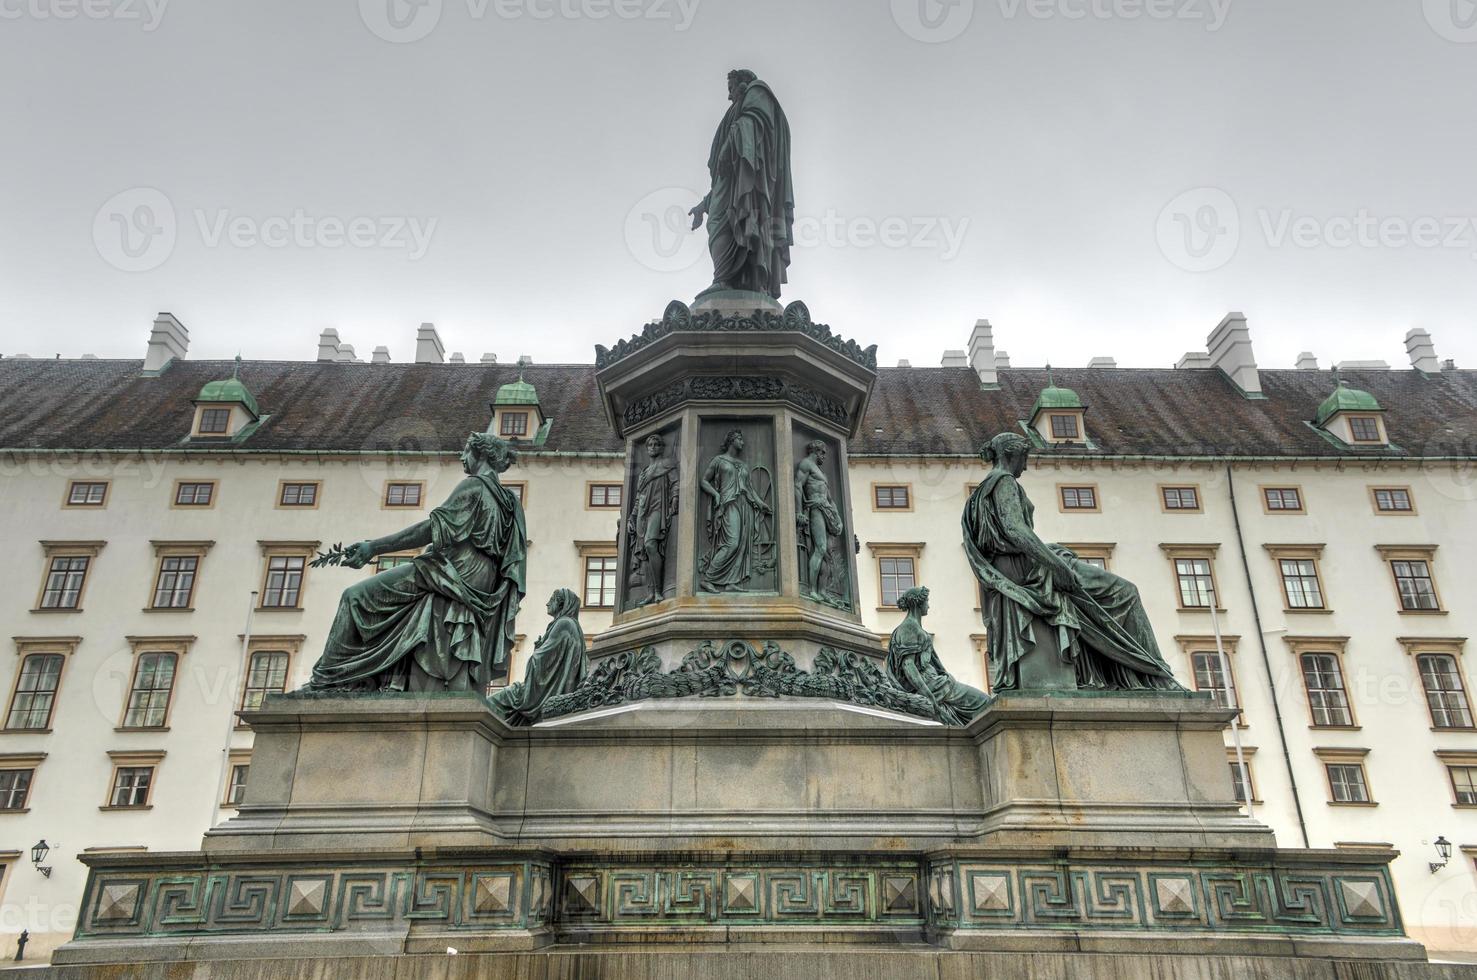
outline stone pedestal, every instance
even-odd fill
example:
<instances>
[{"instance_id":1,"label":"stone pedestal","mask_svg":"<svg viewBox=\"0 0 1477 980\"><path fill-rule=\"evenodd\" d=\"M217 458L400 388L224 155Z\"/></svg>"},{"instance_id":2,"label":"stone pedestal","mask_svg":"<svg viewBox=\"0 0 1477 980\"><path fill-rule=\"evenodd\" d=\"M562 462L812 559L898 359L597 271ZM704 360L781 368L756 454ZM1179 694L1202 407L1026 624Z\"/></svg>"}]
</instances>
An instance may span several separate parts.
<instances>
[{"instance_id":1,"label":"stone pedestal","mask_svg":"<svg viewBox=\"0 0 1477 980\"><path fill-rule=\"evenodd\" d=\"M1422 949L1404 938L1383 854L1278 850L1268 829L1245 816L1233 801L1220 733L1230 715L1200 695L1001 698L965 729L853 705L745 697L642 702L513 730L501 724L475 695L340 699L275 696L246 717L258 734L246 796L237 816L207 833L202 853L94 856L76 939L56 954L61 964L198 960L237 965L246 956L406 956L440 950L537 950L546 944L663 945L679 961L690 943L842 950L847 943L938 950L1086 950L1100 953L1328 956L1385 961L1422 958Z\"/></svg>"}]
</instances>

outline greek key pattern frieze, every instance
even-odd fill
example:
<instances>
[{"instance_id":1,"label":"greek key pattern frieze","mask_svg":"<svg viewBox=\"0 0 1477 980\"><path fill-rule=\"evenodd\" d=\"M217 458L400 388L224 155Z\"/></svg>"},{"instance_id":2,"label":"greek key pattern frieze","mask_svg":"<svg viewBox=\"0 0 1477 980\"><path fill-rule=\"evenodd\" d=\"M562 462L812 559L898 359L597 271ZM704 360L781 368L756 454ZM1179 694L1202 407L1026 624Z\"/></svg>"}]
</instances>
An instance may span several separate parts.
<instances>
[{"instance_id":1,"label":"greek key pattern frieze","mask_svg":"<svg viewBox=\"0 0 1477 980\"><path fill-rule=\"evenodd\" d=\"M77 933L78 938L358 930L422 922L448 929L534 928L550 921L553 896L551 867L533 862L473 868L347 868L312 870L233 872L206 871L150 875L92 872Z\"/></svg>"},{"instance_id":2,"label":"greek key pattern frieze","mask_svg":"<svg viewBox=\"0 0 1477 980\"><path fill-rule=\"evenodd\" d=\"M1019 929L1134 930L1400 935L1402 930L1390 880L1384 867L1318 870L1274 868L1106 867L996 865L961 861L933 861L927 870L931 926L936 929L981 930Z\"/></svg>"}]
</instances>

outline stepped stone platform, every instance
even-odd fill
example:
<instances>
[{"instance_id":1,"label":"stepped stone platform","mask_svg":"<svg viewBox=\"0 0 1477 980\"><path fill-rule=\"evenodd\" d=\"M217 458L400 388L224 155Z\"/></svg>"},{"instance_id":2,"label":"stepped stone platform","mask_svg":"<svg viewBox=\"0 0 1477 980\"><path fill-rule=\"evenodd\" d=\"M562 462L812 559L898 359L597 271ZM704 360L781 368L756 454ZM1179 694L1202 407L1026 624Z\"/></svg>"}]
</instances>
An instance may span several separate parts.
<instances>
[{"instance_id":1,"label":"stepped stone platform","mask_svg":"<svg viewBox=\"0 0 1477 980\"><path fill-rule=\"evenodd\" d=\"M1145 696L1006 696L964 729L843 703L742 697L639 703L564 717L529 728L507 728L476 695L339 698L276 696L246 717L257 735L246 799L237 816L209 831L199 852L93 856L76 937L56 954L56 977L149 976L576 977L909 976L1410 977L1477 976L1425 963L1424 948L1405 937L1384 854L1276 848L1272 832L1244 815L1232 799L1221 733L1230 715L1199 694Z\"/></svg>"}]
</instances>

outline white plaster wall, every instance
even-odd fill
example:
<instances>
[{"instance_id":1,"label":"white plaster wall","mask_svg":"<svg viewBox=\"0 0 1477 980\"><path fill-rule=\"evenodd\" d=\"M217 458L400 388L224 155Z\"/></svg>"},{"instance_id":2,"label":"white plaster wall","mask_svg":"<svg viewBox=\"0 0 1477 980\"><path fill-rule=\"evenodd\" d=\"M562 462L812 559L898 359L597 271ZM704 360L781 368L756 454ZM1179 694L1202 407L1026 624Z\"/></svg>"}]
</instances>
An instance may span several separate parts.
<instances>
[{"instance_id":1,"label":"white plaster wall","mask_svg":"<svg viewBox=\"0 0 1477 980\"><path fill-rule=\"evenodd\" d=\"M24 853L6 869L0 931L11 956L15 933L29 928L37 955L67 937L86 875L76 856L88 847L195 848L205 827L224 815L216 796L226 746L248 748L251 735L229 729L241 682L240 634L264 569L259 540L351 541L385 534L422 518L461 478L455 461L317 456L207 460L120 456L84 460L2 460L0 534L8 544L14 585L0 600L3 636L82 636L65 670L50 734L0 733L0 753L44 752L27 814L0 814L0 851L27 851L42 836L53 845L51 879L41 878ZM1477 750L1477 733L1431 731L1416 671L1396 636L1466 637L1477 629L1464 570L1477 552L1477 510L1457 472L1355 466L1256 467L1241 463L1235 471L1236 496L1271 669L1311 847L1351 841L1386 842L1403 852L1394 865L1397 888L1411 932L1436 947L1477 950L1477 871L1461 851L1436 875L1426 869L1438 833L1458 845L1477 845L1477 811L1456 808L1436 749ZM1222 466L1037 462L1024 478L1043 538L1115 545L1110 567L1138 584L1166 656L1188 684L1190 672L1174 636L1211 633L1208 613L1177 611L1172 568L1160 544L1217 543L1224 632L1241 638L1234 660L1259 798L1256 812L1288 847L1303 844ZM949 668L965 682L983 685L983 667L970 636L981 633L976 587L963 553L958 522L967 491L985 472L980 462L854 459L851 475L863 616L870 628L885 636L902 614L877 608L876 564L867 543L923 542L918 577L933 593L930 629ZM615 541L616 513L585 507L586 481L620 482L620 460L527 457L506 478L528 481L529 582L518 632L526 635L514 673L546 622L542 604L554 587L582 588L582 564L574 541ZM132 665L128 635L196 635L182 663L168 732L116 732ZM1350 636L1346 664L1359 731L1311 731L1302 685L1281 632ZM305 634L289 685L306 681L344 586L368 572L317 568L307 573L302 610L256 612L254 634ZM45 566L40 540L105 540L78 613L33 613ZM1447 615L1403 616L1376 544L1439 544L1434 567ZM215 541L200 570L193 612L147 612L156 566L150 539ZM1284 614L1274 565L1263 543L1324 543L1323 569L1330 614ZM107 750L164 749L151 811L102 811L111 772ZM1332 807L1314 746L1364 746L1375 807ZM1375 515L1366 488L1375 484L1411 485L1419 513L1411 518ZM189 476L221 480L214 507L197 511L170 508L174 480ZM1257 495L1261 483L1298 484L1304 491L1307 515L1266 515ZM103 511L61 507L68 479L112 479L109 503ZM275 508L279 479L322 479L320 506L312 511ZM1055 505L1057 482L1097 483L1102 513L1062 514ZM414 511L381 509L384 480L426 479L426 506ZM915 498L911 513L874 512L870 493L873 482L909 483ZM1198 483L1204 514L1163 513L1159 483ZM13 642L0 656L0 684L8 697L19 663ZM607 627L609 614L585 611L581 620L588 634Z\"/></svg>"}]
</instances>

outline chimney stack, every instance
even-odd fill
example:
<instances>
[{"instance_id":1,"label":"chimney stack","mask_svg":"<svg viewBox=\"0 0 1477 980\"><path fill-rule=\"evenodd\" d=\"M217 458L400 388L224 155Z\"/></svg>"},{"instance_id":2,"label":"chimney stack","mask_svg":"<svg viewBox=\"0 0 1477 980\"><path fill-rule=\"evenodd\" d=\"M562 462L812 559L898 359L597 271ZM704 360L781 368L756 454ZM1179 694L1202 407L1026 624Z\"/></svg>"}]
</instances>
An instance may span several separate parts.
<instances>
[{"instance_id":1,"label":"chimney stack","mask_svg":"<svg viewBox=\"0 0 1477 980\"><path fill-rule=\"evenodd\" d=\"M1088 365L1089 368L1117 368L1117 364L1115 358L1108 356L1092 357Z\"/></svg>"},{"instance_id":2,"label":"chimney stack","mask_svg":"<svg viewBox=\"0 0 1477 980\"><path fill-rule=\"evenodd\" d=\"M357 360L353 344L345 344L341 343L338 347L335 360L344 363L353 363Z\"/></svg>"},{"instance_id":3,"label":"chimney stack","mask_svg":"<svg viewBox=\"0 0 1477 980\"><path fill-rule=\"evenodd\" d=\"M899 368L911 368L911 362L907 359L899 359L896 366Z\"/></svg>"},{"instance_id":4,"label":"chimney stack","mask_svg":"<svg viewBox=\"0 0 1477 980\"><path fill-rule=\"evenodd\" d=\"M996 352L995 361L995 367L997 371L1011 368L1011 362L1009 353L1002 350Z\"/></svg>"},{"instance_id":5,"label":"chimney stack","mask_svg":"<svg viewBox=\"0 0 1477 980\"><path fill-rule=\"evenodd\" d=\"M1299 354L1295 364L1295 368L1300 371L1314 371L1318 370L1318 362L1316 357L1312 352L1304 351Z\"/></svg>"},{"instance_id":6,"label":"chimney stack","mask_svg":"<svg viewBox=\"0 0 1477 980\"><path fill-rule=\"evenodd\" d=\"M955 349L944 351L941 361L941 367L952 368L965 367L970 365L965 351Z\"/></svg>"},{"instance_id":7,"label":"chimney stack","mask_svg":"<svg viewBox=\"0 0 1477 980\"><path fill-rule=\"evenodd\" d=\"M1413 328L1406 334L1405 343L1412 367L1418 371L1429 374L1438 373L1441 369L1432 338L1428 331L1423 328Z\"/></svg>"},{"instance_id":8,"label":"chimney stack","mask_svg":"<svg viewBox=\"0 0 1477 980\"><path fill-rule=\"evenodd\" d=\"M376 346L372 354L372 363L391 363L391 357L387 346Z\"/></svg>"},{"instance_id":9,"label":"chimney stack","mask_svg":"<svg viewBox=\"0 0 1477 980\"><path fill-rule=\"evenodd\" d=\"M188 348L188 330L172 313L160 312L154 322L147 348L143 371L152 374L160 374L175 359L184 359Z\"/></svg>"},{"instance_id":10,"label":"chimney stack","mask_svg":"<svg viewBox=\"0 0 1477 980\"><path fill-rule=\"evenodd\" d=\"M497 364L497 354L492 352L486 352L481 355L480 363L485 364Z\"/></svg>"},{"instance_id":11,"label":"chimney stack","mask_svg":"<svg viewBox=\"0 0 1477 980\"><path fill-rule=\"evenodd\" d=\"M337 328L325 328L320 335L317 360L330 362L338 360L338 352L340 344Z\"/></svg>"},{"instance_id":12,"label":"chimney stack","mask_svg":"<svg viewBox=\"0 0 1477 980\"><path fill-rule=\"evenodd\" d=\"M1208 338L1207 344L1211 367L1219 368L1246 396L1261 397L1262 389L1246 318L1242 312L1232 312L1227 314Z\"/></svg>"},{"instance_id":13,"label":"chimney stack","mask_svg":"<svg viewBox=\"0 0 1477 980\"><path fill-rule=\"evenodd\" d=\"M530 366L534 363L531 355L523 354L518 356L517 365L520 367Z\"/></svg>"},{"instance_id":14,"label":"chimney stack","mask_svg":"<svg viewBox=\"0 0 1477 980\"><path fill-rule=\"evenodd\" d=\"M421 324L417 333L416 343L415 364L444 363L445 350L434 324L427 322Z\"/></svg>"},{"instance_id":15,"label":"chimney stack","mask_svg":"<svg viewBox=\"0 0 1477 980\"><path fill-rule=\"evenodd\" d=\"M465 358L461 351L451 353L449 361L452 364L465 364Z\"/></svg>"},{"instance_id":16,"label":"chimney stack","mask_svg":"<svg viewBox=\"0 0 1477 980\"><path fill-rule=\"evenodd\" d=\"M976 371L982 384L995 386L998 382L992 327L988 319L978 319L969 337L967 353L969 363Z\"/></svg>"},{"instance_id":17,"label":"chimney stack","mask_svg":"<svg viewBox=\"0 0 1477 980\"><path fill-rule=\"evenodd\" d=\"M1185 353L1174 366L1176 370L1191 369L1202 369L1211 367L1209 353L1202 351L1191 351Z\"/></svg>"}]
</instances>

